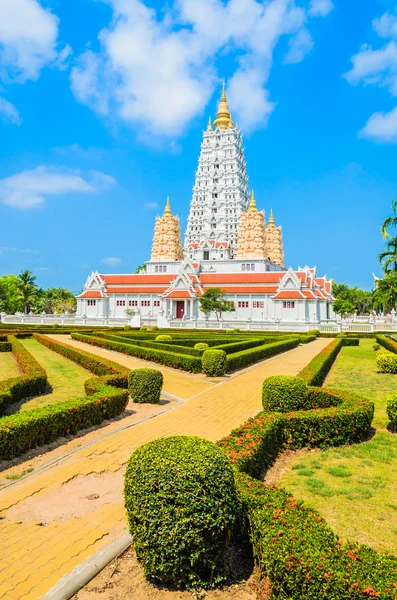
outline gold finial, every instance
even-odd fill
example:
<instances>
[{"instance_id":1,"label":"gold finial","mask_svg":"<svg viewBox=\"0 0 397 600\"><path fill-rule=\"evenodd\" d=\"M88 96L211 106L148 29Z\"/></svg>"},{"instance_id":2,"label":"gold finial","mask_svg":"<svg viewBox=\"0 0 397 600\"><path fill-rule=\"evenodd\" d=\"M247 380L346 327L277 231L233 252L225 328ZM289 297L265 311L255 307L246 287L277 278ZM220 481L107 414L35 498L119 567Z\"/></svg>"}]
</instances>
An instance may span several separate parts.
<instances>
[{"instance_id":1,"label":"gold finial","mask_svg":"<svg viewBox=\"0 0 397 600\"><path fill-rule=\"evenodd\" d=\"M211 131L213 130L212 126L211 117L209 117L207 129L207 131Z\"/></svg>"},{"instance_id":2,"label":"gold finial","mask_svg":"<svg viewBox=\"0 0 397 600\"><path fill-rule=\"evenodd\" d=\"M170 200L168 196L167 199L165 207L164 214L163 216L172 216L171 206L170 204Z\"/></svg>"},{"instance_id":3,"label":"gold finial","mask_svg":"<svg viewBox=\"0 0 397 600\"><path fill-rule=\"evenodd\" d=\"M254 191L252 191L251 199L250 202L248 210L251 212L257 212L256 202L255 200Z\"/></svg>"},{"instance_id":4,"label":"gold finial","mask_svg":"<svg viewBox=\"0 0 397 600\"><path fill-rule=\"evenodd\" d=\"M233 123L227 102L225 88L225 84L223 81L222 86L222 92L220 102L219 102L217 115L214 123L214 127L222 130L226 130L233 127Z\"/></svg>"},{"instance_id":5,"label":"gold finial","mask_svg":"<svg viewBox=\"0 0 397 600\"><path fill-rule=\"evenodd\" d=\"M271 208L269 218L268 225L275 225L272 209Z\"/></svg>"}]
</instances>

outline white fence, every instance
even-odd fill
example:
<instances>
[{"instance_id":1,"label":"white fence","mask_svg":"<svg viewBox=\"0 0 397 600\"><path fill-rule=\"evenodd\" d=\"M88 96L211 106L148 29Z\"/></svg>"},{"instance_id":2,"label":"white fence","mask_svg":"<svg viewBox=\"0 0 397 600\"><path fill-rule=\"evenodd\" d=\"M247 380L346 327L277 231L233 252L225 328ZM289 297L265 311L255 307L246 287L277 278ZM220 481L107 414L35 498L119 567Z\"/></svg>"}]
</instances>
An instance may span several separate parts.
<instances>
[{"instance_id":1,"label":"white fence","mask_svg":"<svg viewBox=\"0 0 397 600\"><path fill-rule=\"evenodd\" d=\"M332 321L316 323L282 322L247 321L179 320L174 319L169 321L162 319L161 328L167 327L173 329L188 329L229 330L237 328L241 330L271 332L306 332L310 330L317 329L324 333L336 333L345 332L358 333L397 332L397 323L380 322L376 323L360 322L340 322ZM43 326L57 324L63 326L121 327L130 323L133 327L145 326L154 326L159 324L156 316L135 315L132 319L124 318L85 318L68 315L25 315L21 314L11 315L0 314L0 322L7 325L34 325Z\"/></svg>"}]
</instances>

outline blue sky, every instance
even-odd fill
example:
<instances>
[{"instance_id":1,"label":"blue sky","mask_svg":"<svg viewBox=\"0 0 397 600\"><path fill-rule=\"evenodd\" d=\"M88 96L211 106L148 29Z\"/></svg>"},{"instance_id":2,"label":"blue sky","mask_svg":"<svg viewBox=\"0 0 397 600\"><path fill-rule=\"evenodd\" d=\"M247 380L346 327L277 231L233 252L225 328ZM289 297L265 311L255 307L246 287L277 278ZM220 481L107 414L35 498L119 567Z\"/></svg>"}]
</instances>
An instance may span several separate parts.
<instances>
[{"instance_id":1,"label":"blue sky","mask_svg":"<svg viewBox=\"0 0 397 600\"><path fill-rule=\"evenodd\" d=\"M317 265L319 273L370 289L373 271L380 275L376 255L384 248L379 229L397 192L397 2L385 0L268 0L262 3L251 0L180 0L166 3L129 0L0 0L0 274L32 269L42 286L65 286L79 292L89 272L131 272L149 257L155 216L162 212L167 194L185 229L202 132L210 115L215 116L222 78L226 80L230 108L244 133L249 178L260 209L273 210L277 224L282 224L287 265Z\"/></svg>"}]
</instances>

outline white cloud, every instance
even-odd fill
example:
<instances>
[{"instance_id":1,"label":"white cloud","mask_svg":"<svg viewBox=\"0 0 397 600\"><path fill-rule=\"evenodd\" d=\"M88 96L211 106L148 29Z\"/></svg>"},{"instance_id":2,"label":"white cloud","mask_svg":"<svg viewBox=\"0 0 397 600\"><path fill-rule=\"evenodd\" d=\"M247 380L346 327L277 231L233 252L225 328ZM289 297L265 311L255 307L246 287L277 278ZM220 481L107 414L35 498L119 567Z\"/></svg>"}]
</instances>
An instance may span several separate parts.
<instances>
[{"instance_id":1,"label":"white cloud","mask_svg":"<svg viewBox=\"0 0 397 600\"><path fill-rule=\"evenodd\" d=\"M102 263L106 264L107 265L117 265L121 262L121 258L115 257L108 257L102 259Z\"/></svg>"},{"instance_id":2,"label":"white cloud","mask_svg":"<svg viewBox=\"0 0 397 600\"><path fill-rule=\"evenodd\" d=\"M397 107L396 107L389 112L377 112L372 114L364 127L360 132L360 136L376 141L380 141L388 143L397 143Z\"/></svg>"},{"instance_id":3,"label":"white cloud","mask_svg":"<svg viewBox=\"0 0 397 600\"><path fill-rule=\"evenodd\" d=\"M79 59L71 74L71 87L77 99L91 107L99 115L118 119L140 127L144 135L174 138L184 131L191 119L201 114L209 101L215 85L219 82L216 66L217 59L224 51L234 54L237 65L230 84L230 103L235 109L235 116L246 129L264 125L274 107L266 87L273 60L273 50L282 36L292 37L287 62L299 62L313 45L307 26L308 17L326 14L326 8L330 3L323 0L321 9L312 7L320 1L313 1L306 11L297 5L295 0L269 0L263 3L256 0L174 0L174 4L159 16L154 9L148 7L140 0L105 0L113 7L112 23L99 34L100 52L87 50ZM241 100L247 92L243 87L247 81L253 82L249 94L257 111L248 111Z\"/></svg>"},{"instance_id":4,"label":"white cloud","mask_svg":"<svg viewBox=\"0 0 397 600\"><path fill-rule=\"evenodd\" d=\"M309 15L314 16L325 17L331 12L334 7L332 1L333 0L311 0L310 5L309 12L308 10Z\"/></svg>"},{"instance_id":5,"label":"white cloud","mask_svg":"<svg viewBox=\"0 0 397 600\"><path fill-rule=\"evenodd\" d=\"M373 26L376 32L380 37L387 38L397 38L397 14L384 13L381 17L373 21Z\"/></svg>"},{"instance_id":6,"label":"white cloud","mask_svg":"<svg viewBox=\"0 0 397 600\"><path fill-rule=\"evenodd\" d=\"M7 123L15 124L16 125L20 125L22 122L18 109L11 103L4 98L0 96L0 118Z\"/></svg>"},{"instance_id":7,"label":"white cloud","mask_svg":"<svg viewBox=\"0 0 397 600\"><path fill-rule=\"evenodd\" d=\"M64 168L45 166L40 166L32 170L21 172L7 178L0 180L0 202L13 207L24 209L34 208L44 203L48 197L68 194L101 192L107 189L116 182L112 177L103 173L95 172L90 172L89 176L83 176L80 171L74 171Z\"/></svg>"},{"instance_id":8,"label":"white cloud","mask_svg":"<svg viewBox=\"0 0 397 600\"><path fill-rule=\"evenodd\" d=\"M397 44L393 39L389 39L381 48L373 49L369 44L364 44L358 53L351 58L352 64L352 69L343 75L352 86L361 83L365 85L374 85L388 88L392 96L397 96ZM359 136L380 142L397 143L397 107L388 112L377 111L373 113L359 133ZM374 29L381 38L397 38L397 15L385 13L371 23Z\"/></svg>"},{"instance_id":9,"label":"white cloud","mask_svg":"<svg viewBox=\"0 0 397 600\"><path fill-rule=\"evenodd\" d=\"M37 79L42 68L47 64L55 60L57 55L56 46L59 19L48 10L43 8L37 0L0 0L0 76L4 81L15 79L22 82L28 79Z\"/></svg>"}]
</instances>

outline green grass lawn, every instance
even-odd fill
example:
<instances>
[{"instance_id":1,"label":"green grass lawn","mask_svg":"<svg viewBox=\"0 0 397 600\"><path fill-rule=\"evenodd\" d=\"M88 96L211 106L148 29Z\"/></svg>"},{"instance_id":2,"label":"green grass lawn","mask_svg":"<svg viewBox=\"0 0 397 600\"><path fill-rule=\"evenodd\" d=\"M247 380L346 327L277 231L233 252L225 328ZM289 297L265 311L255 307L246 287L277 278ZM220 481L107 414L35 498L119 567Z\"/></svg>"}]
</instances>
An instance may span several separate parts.
<instances>
[{"instance_id":1,"label":"green grass lawn","mask_svg":"<svg viewBox=\"0 0 397 600\"><path fill-rule=\"evenodd\" d=\"M48 376L48 380L52 390L51 393L36 397L24 403L20 406L19 411L25 411L51 404L55 404L64 401L80 396L85 396L84 383L88 378L93 377L92 373L87 371L73 362L65 358L42 345L34 339L25 339L20 341L29 351L32 355L43 367L46 371Z\"/></svg>"},{"instance_id":2,"label":"green grass lawn","mask_svg":"<svg viewBox=\"0 0 397 600\"><path fill-rule=\"evenodd\" d=\"M10 378L17 377L20 375L16 362L11 352L0 352L0 380L5 380Z\"/></svg>"},{"instance_id":3,"label":"green grass lawn","mask_svg":"<svg viewBox=\"0 0 397 600\"><path fill-rule=\"evenodd\" d=\"M391 394L397 393L397 376L376 373L375 354L372 348L374 340L362 339L359 347L346 347L342 349L325 383L327 387L349 389L373 400L376 408L373 425L376 429L374 437L364 443L321 451L316 451L294 456L279 483L292 493L318 509L337 533L344 539L355 540L381 550L387 550L396 554L397 542L397 435L385 430L388 420L385 412L386 398Z\"/></svg>"}]
</instances>

